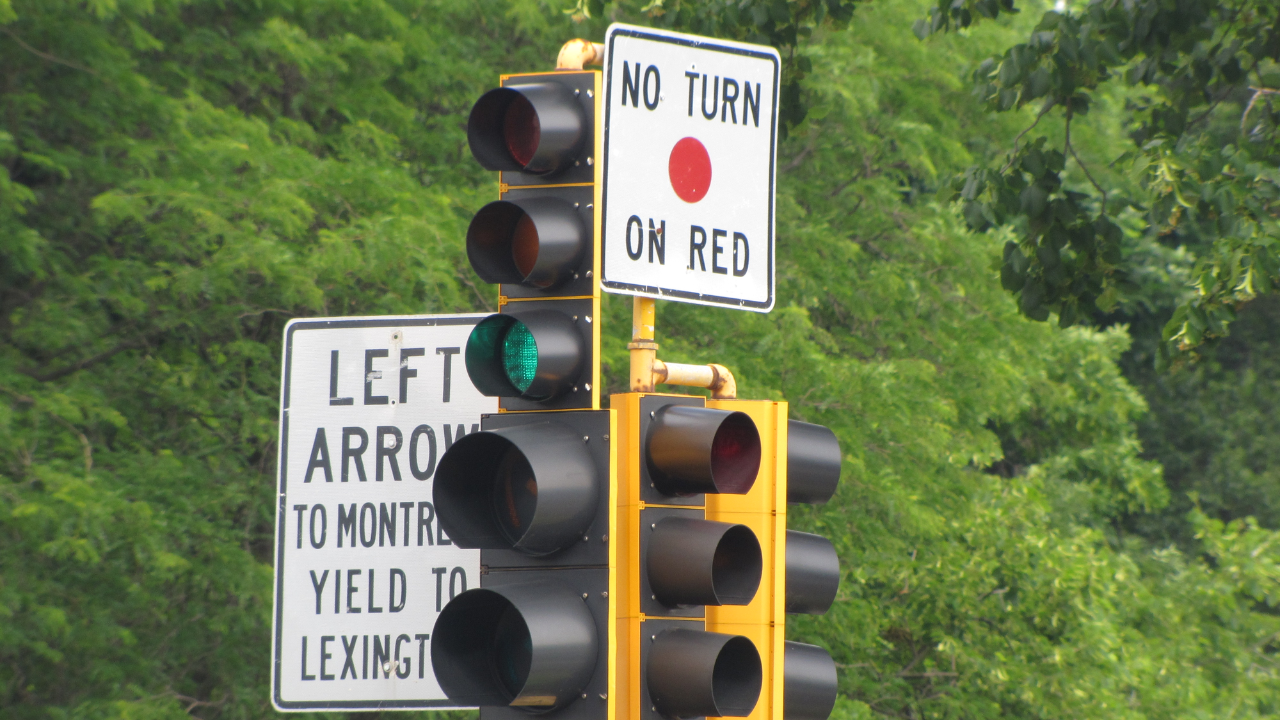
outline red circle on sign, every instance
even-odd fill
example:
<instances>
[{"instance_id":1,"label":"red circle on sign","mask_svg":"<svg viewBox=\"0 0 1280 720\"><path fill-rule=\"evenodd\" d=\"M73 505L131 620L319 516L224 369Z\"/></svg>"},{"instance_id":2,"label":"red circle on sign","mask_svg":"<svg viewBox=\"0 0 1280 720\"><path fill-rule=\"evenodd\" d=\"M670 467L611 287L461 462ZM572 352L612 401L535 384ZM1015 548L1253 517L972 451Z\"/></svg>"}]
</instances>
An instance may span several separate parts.
<instances>
[{"instance_id":1,"label":"red circle on sign","mask_svg":"<svg viewBox=\"0 0 1280 720\"><path fill-rule=\"evenodd\" d=\"M712 174L711 162L706 149L700 141L691 137L685 137L677 142L671 152L669 160L669 176L672 187L678 197L689 203L695 203L705 197L710 185Z\"/></svg>"}]
</instances>

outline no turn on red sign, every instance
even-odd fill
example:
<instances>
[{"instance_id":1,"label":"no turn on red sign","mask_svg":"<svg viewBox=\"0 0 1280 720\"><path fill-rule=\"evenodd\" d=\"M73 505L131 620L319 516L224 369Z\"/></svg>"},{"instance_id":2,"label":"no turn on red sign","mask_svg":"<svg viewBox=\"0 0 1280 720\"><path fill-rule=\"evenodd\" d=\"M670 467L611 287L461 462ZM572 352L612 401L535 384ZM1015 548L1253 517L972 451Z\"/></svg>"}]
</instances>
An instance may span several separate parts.
<instances>
[{"instance_id":1,"label":"no turn on red sign","mask_svg":"<svg viewBox=\"0 0 1280 720\"><path fill-rule=\"evenodd\" d=\"M603 288L609 292L768 312L774 304L774 196L780 56L773 48L617 24L609 28L606 42L602 220Z\"/></svg>"}]
</instances>

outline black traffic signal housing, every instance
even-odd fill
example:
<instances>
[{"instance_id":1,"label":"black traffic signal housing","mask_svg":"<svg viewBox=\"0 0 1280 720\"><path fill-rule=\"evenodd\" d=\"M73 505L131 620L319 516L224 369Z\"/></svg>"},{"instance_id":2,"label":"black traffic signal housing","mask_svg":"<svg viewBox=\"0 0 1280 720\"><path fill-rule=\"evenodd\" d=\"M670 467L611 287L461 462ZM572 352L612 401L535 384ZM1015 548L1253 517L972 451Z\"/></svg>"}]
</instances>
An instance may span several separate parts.
<instances>
[{"instance_id":1,"label":"black traffic signal housing","mask_svg":"<svg viewBox=\"0 0 1280 720\"><path fill-rule=\"evenodd\" d=\"M785 536L785 558L784 609L787 614L825 614L835 600L841 576L838 557L832 543L822 536L787 529ZM786 423L786 488L785 499L787 503L824 504L834 495L838 484L842 459L838 441L831 430L822 426L791 420ZM837 694L837 673L835 664L829 653L821 647L787 640L783 654L783 720L827 720L834 706Z\"/></svg>"},{"instance_id":2,"label":"black traffic signal housing","mask_svg":"<svg viewBox=\"0 0 1280 720\"><path fill-rule=\"evenodd\" d=\"M454 596L439 615L431 635L431 655L436 677L447 697L461 705L478 705L485 720L539 715L554 720L603 720L611 715L612 622L613 449L614 411L599 409L598 369L599 321L597 182L599 72L560 71L552 73L502 76L501 87L484 94L472 109L467 128L473 156L486 168L499 171L500 199L480 209L467 232L467 254L480 279L499 285L499 312L480 321L468 340L464 358L471 381L483 394L499 397L500 413L483 417L480 431L458 438L440 459L432 488L439 525L456 546L481 550L481 586Z\"/></svg>"},{"instance_id":3,"label":"black traffic signal housing","mask_svg":"<svg viewBox=\"0 0 1280 720\"><path fill-rule=\"evenodd\" d=\"M601 74L594 71L558 71L550 73L502 76L500 87L485 93L473 107L468 120L468 140L473 156L484 168L499 171L499 199L481 208L469 224L466 241L469 262L482 280L499 285L499 313L480 322L464 351L466 366L477 388L486 395L499 397L502 410L589 409L599 408L599 235L600 166L597 161L601 140L596 128Z\"/></svg>"}]
</instances>

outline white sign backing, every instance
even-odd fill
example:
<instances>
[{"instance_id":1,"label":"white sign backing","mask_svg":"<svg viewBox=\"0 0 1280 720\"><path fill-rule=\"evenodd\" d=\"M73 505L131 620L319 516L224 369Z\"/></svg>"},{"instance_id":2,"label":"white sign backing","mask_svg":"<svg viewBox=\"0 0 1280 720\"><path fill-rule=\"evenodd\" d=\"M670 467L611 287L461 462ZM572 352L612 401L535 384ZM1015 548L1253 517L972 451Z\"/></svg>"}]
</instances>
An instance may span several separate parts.
<instances>
[{"instance_id":1,"label":"white sign backing","mask_svg":"<svg viewBox=\"0 0 1280 720\"><path fill-rule=\"evenodd\" d=\"M280 431L273 642L272 700L281 711L402 709L452 707L437 683L430 662L430 635L439 612L452 596L480 584L479 550L460 550L442 533L432 500L432 478L442 453L460 436L477 431L482 414L497 412L497 400L482 396L470 382L461 355L471 330L483 315L455 315L294 320L285 331Z\"/></svg>"},{"instance_id":2,"label":"white sign backing","mask_svg":"<svg viewBox=\"0 0 1280 720\"><path fill-rule=\"evenodd\" d=\"M768 312L774 305L774 195L780 58L773 48L618 24L613 24L607 33L602 220L603 288L609 292Z\"/></svg>"}]
</instances>

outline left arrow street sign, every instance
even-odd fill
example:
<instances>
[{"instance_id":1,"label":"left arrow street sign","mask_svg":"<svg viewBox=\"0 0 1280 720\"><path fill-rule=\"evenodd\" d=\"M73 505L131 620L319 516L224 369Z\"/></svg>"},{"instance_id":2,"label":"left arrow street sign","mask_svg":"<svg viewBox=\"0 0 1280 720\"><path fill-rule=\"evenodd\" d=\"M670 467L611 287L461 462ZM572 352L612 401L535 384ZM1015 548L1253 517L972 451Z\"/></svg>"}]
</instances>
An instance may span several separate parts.
<instances>
[{"instance_id":1,"label":"left arrow street sign","mask_svg":"<svg viewBox=\"0 0 1280 720\"><path fill-rule=\"evenodd\" d=\"M477 431L482 414L497 412L497 400L481 395L469 380L462 357L469 333L483 315L299 319L286 326L282 384L277 507L272 686L273 705L282 711L402 709L456 707L441 691L430 663L430 633L440 612L453 596L480 585L479 551L458 549L442 531L432 500L432 486L439 459L458 437Z\"/></svg>"}]
</instances>

